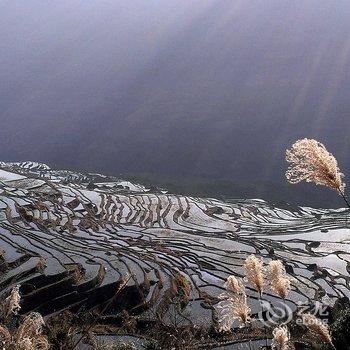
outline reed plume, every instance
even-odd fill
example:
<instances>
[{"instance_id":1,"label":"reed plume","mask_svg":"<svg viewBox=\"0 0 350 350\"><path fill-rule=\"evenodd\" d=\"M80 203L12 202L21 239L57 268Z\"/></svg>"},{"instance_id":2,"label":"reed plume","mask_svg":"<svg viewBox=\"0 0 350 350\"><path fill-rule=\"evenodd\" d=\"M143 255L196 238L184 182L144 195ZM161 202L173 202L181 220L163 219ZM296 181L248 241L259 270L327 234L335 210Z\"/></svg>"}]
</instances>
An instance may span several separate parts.
<instances>
[{"instance_id":1,"label":"reed plume","mask_svg":"<svg viewBox=\"0 0 350 350\"><path fill-rule=\"evenodd\" d=\"M343 198L349 207L350 206L345 196L345 184L343 181L344 174L340 170L336 158L328 151L324 145L316 140L307 138L296 141L289 150L286 151L286 161L291 164L286 172L286 178L292 185L303 181L315 183L317 185L323 185L331 188L337 191Z\"/></svg>"},{"instance_id":2,"label":"reed plume","mask_svg":"<svg viewBox=\"0 0 350 350\"><path fill-rule=\"evenodd\" d=\"M233 323L236 319L239 321L241 326L246 325L250 318L251 310L247 303L247 297L245 291L245 287L242 281L231 275L224 284L225 289L226 287L226 292L223 293L218 297L223 300L218 304L218 330L221 332L229 331L232 327Z\"/></svg>"},{"instance_id":3,"label":"reed plume","mask_svg":"<svg viewBox=\"0 0 350 350\"><path fill-rule=\"evenodd\" d=\"M246 276L248 281L253 285L254 285L258 292L260 296L262 295L264 284L263 262L262 260L258 258L254 255L251 255L245 259L244 267L246 271Z\"/></svg>"},{"instance_id":4,"label":"reed plume","mask_svg":"<svg viewBox=\"0 0 350 350\"><path fill-rule=\"evenodd\" d=\"M304 325L308 328L311 333L325 342L331 344L333 348L334 347L331 336L330 334L328 325L325 324L319 319L315 316L309 313L305 314L302 314L302 320Z\"/></svg>"},{"instance_id":5,"label":"reed plume","mask_svg":"<svg viewBox=\"0 0 350 350\"><path fill-rule=\"evenodd\" d=\"M280 261L282 260L273 260L269 262L268 267L268 272L270 280L273 279L279 278L280 276L285 274L285 269L283 263Z\"/></svg>"},{"instance_id":6,"label":"reed plume","mask_svg":"<svg viewBox=\"0 0 350 350\"><path fill-rule=\"evenodd\" d=\"M290 348L290 334L286 326L282 324L282 326L277 327L273 330L272 335L273 333L272 348L274 350L289 350Z\"/></svg>"},{"instance_id":7,"label":"reed plume","mask_svg":"<svg viewBox=\"0 0 350 350\"><path fill-rule=\"evenodd\" d=\"M229 331L232 327L234 321L238 320L241 326L246 325L250 319L251 310L247 303L247 297L244 291L239 294L235 293L220 295L220 299L225 299L218 303L218 330L221 332L225 332Z\"/></svg>"},{"instance_id":8,"label":"reed plume","mask_svg":"<svg viewBox=\"0 0 350 350\"><path fill-rule=\"evenodd\" d=\"M285 277L280 277L280 278L275 280L271 285L273 291L283 299L286 299L287 295L288 296L290 289L290 285L291 283L289 278Z\"/></svg>"},{"instance_id":9,"label":"reed plume","mask_svg":"<svg viewBox=\"0 0 350 350\"><path fill-rule=\"evenodd\" d=\"M244 285L241 280L238 280L235 276L231 275L226 279L228 280L224 283L224 287L225 287L227 291L235 293L244 293Z\"/></svg>"},{"instance_id":10,"label":"reed plume","mask_svg":"<svg viewBox=\"0 0 350 350\"><path fill-rule=\"evenodd\" d=\"M46 350L50 349L49 342L48 344L47 338L42 335L40 335L33 339L33 338L26 337L21 339L16 342L12 342L6 349L11 350Z\"/></svg>"},{"instance_id":11,"label":"reed plume","mask_svg":"<svg viewBox=\"0 0 350 350\"><path fill-rule=\"evenodd\" d=\"M233 314L235 319L239 319L237 320L239 321L241 326L245 326L250 319L251 310L247 302L247 297L245 293L243 293L238 295L235 299L233 310Z\"/></svg>"},{"instance_id":12,"label":"reed plume","mask_svg":"<svg viewBox=\"0 0 350 350\"><path fill-rule=\"evenodd\" d=\"M269 277L271 288L273 291L283 299L285 299L289 293L290 291L290 287L291 283L290 279L286 276L286 272L282 262L279 260L274 260L269 262Z\"/></svg>"}]
</instances>

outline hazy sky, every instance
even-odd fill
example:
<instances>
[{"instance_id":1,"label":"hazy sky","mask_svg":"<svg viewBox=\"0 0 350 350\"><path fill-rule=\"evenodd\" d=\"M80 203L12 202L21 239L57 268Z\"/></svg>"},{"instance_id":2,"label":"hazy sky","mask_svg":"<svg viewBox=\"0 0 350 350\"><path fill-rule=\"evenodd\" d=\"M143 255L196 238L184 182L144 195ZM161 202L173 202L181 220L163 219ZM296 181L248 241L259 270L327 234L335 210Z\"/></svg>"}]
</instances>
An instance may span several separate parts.
<instances>
[{"instance_id":1,"label":"hazy sky","mask_svg":"<svg viewBox=\"0 0 350 350\"><path fill-rule=\"evenodd\" d=\"M136 0L130 1L52 0L0 1L0 158L4 160L37 160L59 167L81 168L111 172L149 172L174 175L233 179L239 181L269 181L282 184L285 165L283 158L285 148L299 137L318 137L338 158L341 165L350 176L350 24L350 2L346 0L263 0L257 1L241 0Z\"/></svg>"}]
</instances>

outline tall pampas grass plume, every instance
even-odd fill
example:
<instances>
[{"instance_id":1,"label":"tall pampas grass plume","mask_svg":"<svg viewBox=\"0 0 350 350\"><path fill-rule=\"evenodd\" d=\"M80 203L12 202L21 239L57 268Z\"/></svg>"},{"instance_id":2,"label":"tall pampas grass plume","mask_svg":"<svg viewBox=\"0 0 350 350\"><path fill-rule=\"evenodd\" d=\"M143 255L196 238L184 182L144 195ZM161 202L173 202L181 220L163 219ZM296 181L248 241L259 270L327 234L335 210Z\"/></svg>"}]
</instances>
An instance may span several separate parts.
<instances>
[{"instance_id":1,"label":"tall pampas grass plume","mask_svg":"<svg viewBox=\"0 0 350 350\"><path fill-rule=\"evenodd\" d=\"M239 320L241 326L245 326L250 319L251 310L247 302L247 297L245 293L241 293L235 300L234 306L233 309L233 314L235 318Z\"/></svg>"},{"instance_id":2,"label":"tall pampas grass plume","mask_svg":"<svg viewBox=\"0 0 350 350\"><path fill-rule=\"evenodd\" d=\"M247 297L245 292L240 294L231 294L233 295L226 294L225 296L221 295L220 298L224 300L220 301L217 307L218 311L218 328L219 332L227 332L231 330L234 321L238 319L240 326L246 326L250 319L251 310L247 302Z\"/></svg>"},{"instance_id":3,"label":"tall pampas grass plume","mask_svg":"<svg viewBox=\"0 0 350 350\"><path fill-rule=\"evenodd\" d=\"M264 284L263 261L255 256L256 255L251 255L246 258L246 259L244 263L244 267L246 272L246 277L249 282L255 287L261 297L263 291L264 285Z\"/></svg>"},{"instance_id":4,"label":"tall pampas grass plume","mask_svg":"<svg viewBox=\"0 0 350 350\"><path fill-rule=\"evenodd\" d=\"M240 293L238 294L244 293L244 289L245 289L243 282L232 275L231 275L226 279L228 280L224 283L224 287L225 287L227 291L234 293Z\"/></svg>"},{"instance_id":5,"label":"tall pampas grass plume","mask_svg":"<svg viewBox=\"0 0 350 350\"><path fill-rule=\"evenodd\" d=\"M343 180L344 175L340 170L336 159L326 148L322 143L316 140L307 138L296 141L291 148L286 151L286 160L289 164L289 168L286 172L286 178L292 185L303 181L315 183L317 185L321 185L329 187L337 191L343 198L349 207L350 205L345 195L345 184Z\"/></svg>"},{"instance_id":6,"label":"tall pampas grass plume","mask_svg":"<svg viewBox=\"0 0 350 350\"><path fill-rule=\"evenodd\" d=\"M287 277L285 269L283 263L279 260L271 260L268 266L269 275L269 279L271 287L272 290L283 299L285 299L288 295L290 291L291 287L291 282L290 278Z\"/></svg>"},{"instance_id":7,"label":"tall pampas grass plume","mask_svg":"<svg viewBox=\"0 0 350 350\"><path fill-rule=\"evenodd\" d=\"M329 344L335 349L334 345L333 344L328 325L323 323L320 319L316 317L316 316L309 313L305 313L307 314L302 314L302 319L303 323L313 335L320 339L324 342Z\"/></svg>"},{"instance_id":8,"label":"tall pampas grass plume","mask_svg":"<svg viewBox=\"0 0 350 350\"><path fill-rule=\"evenodd\" d=\"M250 319L251 310L247 302L247 298L244 285L242 281L234 276L229 276L224 284L226 291L218 296L221 300L217 306L218 312L218 328L219 332L226 332L231 330L234 321L238 320L241 326L247 325Z\"/></svg>"},{"instance_id":9,"label":"tall pampas grass plume","mask_svg":"<svg viewBox=\"0 0 350 350\"><path fill-rule=\"evenodd\" d=\"M286 326L282 325L275 328L272 333L273 334L272 347L273 350L289 350L290 348L290 334Z\"/></svg>"}]
</instances>

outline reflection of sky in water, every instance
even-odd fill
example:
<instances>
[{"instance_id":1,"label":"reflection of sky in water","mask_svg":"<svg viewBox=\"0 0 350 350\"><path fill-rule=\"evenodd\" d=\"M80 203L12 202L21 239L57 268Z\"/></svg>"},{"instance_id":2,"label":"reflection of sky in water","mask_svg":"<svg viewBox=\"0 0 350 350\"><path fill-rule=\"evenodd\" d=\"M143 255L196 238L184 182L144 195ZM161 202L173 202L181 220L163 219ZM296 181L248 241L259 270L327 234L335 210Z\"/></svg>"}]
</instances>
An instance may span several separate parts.
<instances>
[{"instance_id":1,"label":"reflection of sky in water","mask_svg":"<svg viewBox=\"0 0 350 350\"><path fill-rule=\"evenodd\" d=\"M152 173L229 179L244 182L268 181L275 184L254 188L257 197L268 197L271 191L281 191L281 197L290 198L282 189L284 165L283 152L295 139L306 136L319 138L335 153L346 173L350 173L348 157L350 124L349 73L350 30L348 23L350 4L346 1L284 1L225 1L203 0L161 2L157 1L63 1L47 4L35 0L28 2L1 2L0 7L2 19L0 25L0 77L1 121L0 136L1 158L8 160L39 160L61 167L81 168L111 172ZM249 192L239 189L243 196ZM334 203L337 197L328 196Z\"/></svg>"},{"instance_id":2,"label":"reflection of sky in water","mask_svg":"<svg viewBox=\"0 0 350 350\"><path fill-rule=\"evenodd\" d=\"M134 184L120 182L119 179L95 174L77 174L38 168L38 164L21 166L10 164L1 164L6 170L0 173L9 180L3 181L0 199L0 244L7 262L4 280L24 285L23 300L27 297L33 301L24 304L45 314L76 303L77 299L71 295L82 297L88 306L93 302L89 297L101 288L99 296L107 297L102 291L111 288L114 282L128 273L133 277L128 281L128 288L137 283L142 283L145 299L150 302L154 295L158 300L170 300L175 283L174 278L179 272L185 277L191 287L188 307L184 311L196 325L207 325L211 317L211 309L205 306L207 300L218 297L224 290L224 282L229 275L244 277L244 260L252 253L262 258L265 268L271 259L281 259L293 284L284 306L268 284L268 276L265 280L261 306L258 293L250 282L245 282L249 305L254 319L264 310L270 323L280 310L295 311L300 303L311 306L316 300L324 305L333 303L337 297L349 296L349 273L346 268L349 263L349 230L347 226L347 211L293 207L293 211L272 206L264 201L248 201L239 200L229 203L217 200L182 196L149 191ZM54 284L57 295L44 305L36 293L44 292L32 281L38 278L37 273L38 255L46 260L45 276L50 280L39 279L39 284ZM79 280L68 278L66 270L73 272L77 263L84 272ZM243 345L234 344L221 349L244 349ZM171 311L164 316L163 321L168 322L173 318ZM14 171L23 176L16 180ZM144 315L148 320L154 310ZM251 342L258 349L259 342ZM31 252L30 256L24 256L25 251ZM64 279L64 287L58 287ZM158 311L162 301L156 305ZM152 286L148 292L148 283Z\"/></svg>"}]
</instances>

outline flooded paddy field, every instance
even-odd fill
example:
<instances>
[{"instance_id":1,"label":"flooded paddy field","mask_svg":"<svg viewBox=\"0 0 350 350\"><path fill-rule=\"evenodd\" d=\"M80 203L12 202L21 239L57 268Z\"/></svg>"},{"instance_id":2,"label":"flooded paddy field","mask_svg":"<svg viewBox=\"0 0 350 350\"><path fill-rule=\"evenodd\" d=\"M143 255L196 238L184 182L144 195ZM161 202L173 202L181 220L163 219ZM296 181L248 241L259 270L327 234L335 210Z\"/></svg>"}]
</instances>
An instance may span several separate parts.
<instances>
[{"instance_id":1,"label":"flooded paddy field","mask_svg":"<svg viewBox=\"0 0 350 350\"><path fill-rule=\"evenodd\" d=\"M206 327L215 322L218 297L225 289L223 285L229 275L244 277L243 261L252 254L262 258L267 263L273 259L282 261L292 282L292 289L285 302L286 307L294 313L301 305L314 306L318 303L331 307L336 300L350 296L350 213L347 209L330 210L286 205L278 207L262 200L240 200L224 201L169 194L166 190L146 187L110 176L54 170L43 164L27 162L23 163L0 163L0 225L1 269L0 290L4 293L19 284L23 302L21 312L38 311L46 317L67 309L76 312L93 310L108 303L103 316L107 325L113 323L113 317L124 310L136 317L140 327L163 314L165 324L173 321L169 303L175 286L183 290L187 300L184 306L187 321L197 327ZM277 312L280 299L266 287L260 302L258 293L248 285L247 291L254 319L258 319L262 303L269 312ZM113 297L121 284L127 282L117 298ZM221 349L243 349L244 343Z\"/></svg>"}]
</instances>

